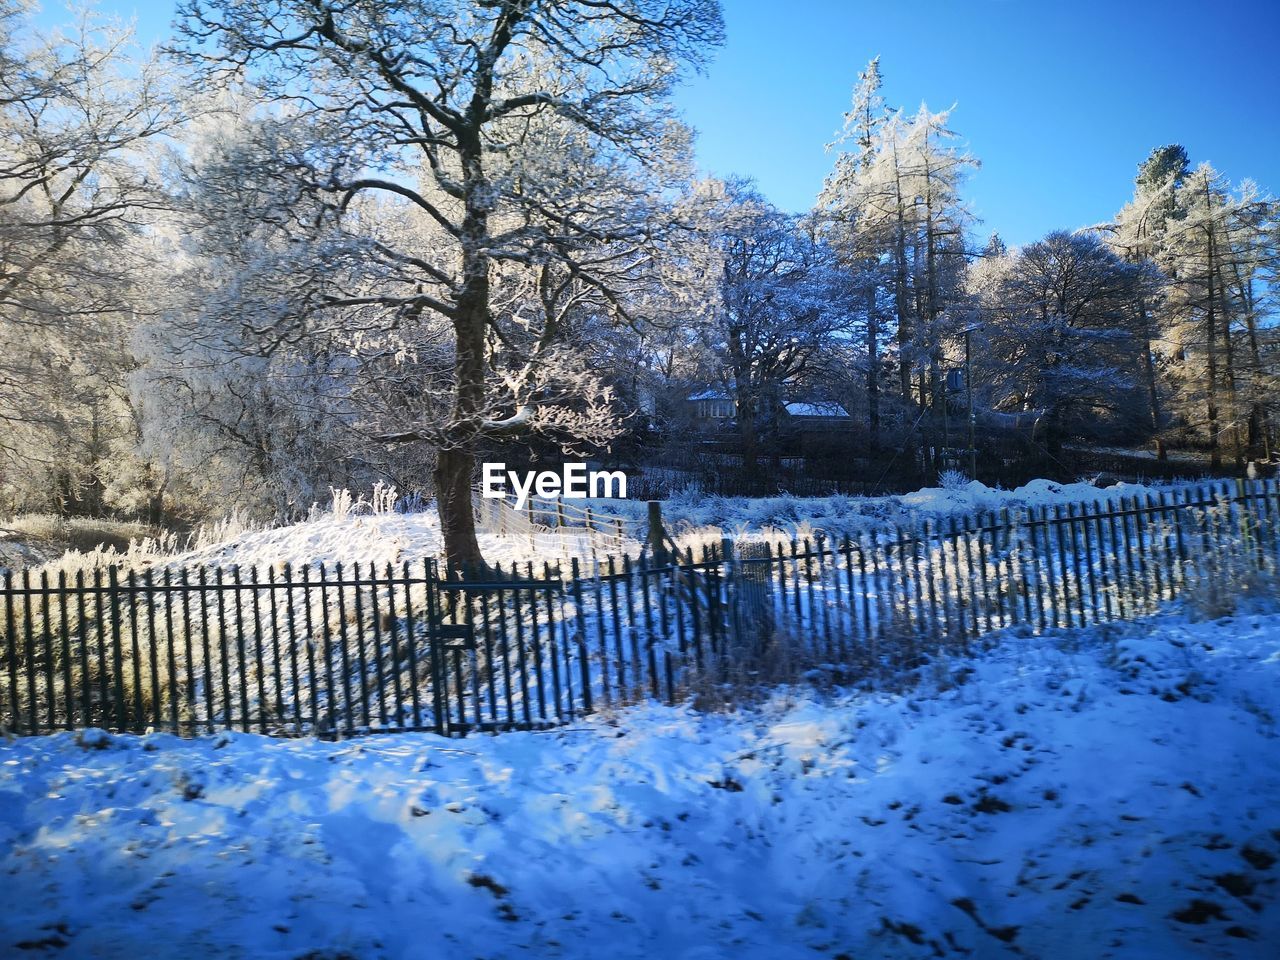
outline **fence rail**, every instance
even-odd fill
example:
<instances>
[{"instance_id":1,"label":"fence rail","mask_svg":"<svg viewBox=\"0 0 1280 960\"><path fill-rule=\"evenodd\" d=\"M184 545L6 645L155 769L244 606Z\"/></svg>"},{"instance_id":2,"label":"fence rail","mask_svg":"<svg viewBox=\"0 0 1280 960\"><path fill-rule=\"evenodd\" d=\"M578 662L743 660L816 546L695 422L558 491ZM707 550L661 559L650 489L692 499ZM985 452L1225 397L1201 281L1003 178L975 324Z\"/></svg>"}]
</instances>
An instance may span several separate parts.
<instances>
[{"instance_id":1,"label":"fence rail","mask_svg":"<svg viewBox=\"0 0 1280 960\"><path fill-rule=\"evenodd\" d=\"M560 498L529 497L521 507L517 507L512 499L487 498L478 490L473 490L472 500L477 530L523 541L541 554L564 559L575 555L606 556L638 551L642 534L635 520L605 513L588 506L579 506Z\"/></svg>"},{"instance_id":2,"label":"fence rail","mask_svg":"<svg viewBox=\"0 0 1280 960\"><path fill-rule=\"evenodd\" d=\"M186 734L229 728L280 735L346 736L370 731L429 730L447 734L544 727L647 697L675 701L697 691L716 697L722 683L766 683L817 674L844 683L915 665L938 653L966 651L978 638L1013 626L1023 635L1139 617L1190 593L1209 606L1251 586L1274 591L1280 582L1280 484L1270 481L1192 487L1097 503L984 513L811 541L724 543L659 564L643 556L495 568L460 579L427 560L377 568L367 564L258 569L157 568L138 573L6 574L0 587L0 721L12 733L29 734L94 725L117 730L167 729Z\"/></svg>"}]
</instances>

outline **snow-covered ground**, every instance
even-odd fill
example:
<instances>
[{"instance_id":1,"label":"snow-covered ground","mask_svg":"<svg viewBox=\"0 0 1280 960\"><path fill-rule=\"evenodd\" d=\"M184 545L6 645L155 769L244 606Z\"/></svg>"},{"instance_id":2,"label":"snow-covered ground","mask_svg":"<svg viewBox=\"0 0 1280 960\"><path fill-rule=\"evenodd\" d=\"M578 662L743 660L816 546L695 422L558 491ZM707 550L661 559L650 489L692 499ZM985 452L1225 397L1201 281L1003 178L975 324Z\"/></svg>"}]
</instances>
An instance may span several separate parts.
<instances>
[{"instance_id":1,"label":"snow-covered ground","mask_svg":"<svg viewBox=\"0 0 1280 960\"><path fill-rule=\"evenodd\" d=\"M954 489L926 488L907 494L877 497L801 497L731 498L708 496L692 489L662 502L664 523L681 548L719 542L722 537L783 541L821 533L838 535L984 511L1074 503L1107 503L1152 492L1156 488L1127 484L1101 488L1085 482L1063 484L1041 479L1012 490L993 489L975 481ZM45 566L51 578L60 569L69 575L123 560L126 566L140 569L157 564L254 568L264 573L268 566L373 563L379 568L438 556L443 546L435 507L404 513L373 513L367 512L315 510L312 519L285 526L256 529L237 518L201 531L197 547L176 553L171 543L140 542L124 555L109 549L86 554L71 553ZM641 501L596 499L570 502L577 510L589 504L607 531L592 537L578 526L524 535L479 534L483 554L490 563L552 563L572 557L584 558L640 554L647 529L647 504ZM11 557L0 550L0 567L35 562L9 543ZM540 502L540 519L553 524L554 502ZM612 535L611 517L623 519L623 541Z\"/></svg>"},{"instance_id":2,"label":"snow-covered ground","mask_svg":"<svg viewBox=\"0 0 1280 960\"><path fill-rule=\"evenodd\" d=\"M262 569L287 563L296 566L357 562L383 569L389 563L398 568L405 560L415 563L438 556L443 544L437 512L433 508L418 512L338 517L326 516L287 526L256 531L171 558L171 563L192 566L238 566ZM482 551L488 562L504 564L544 560L552 562L563 556L590 556L591 545L583 530L568 527L554 535L540 535L536 540L485 533L478 535Z\"/></svg>"},{"instance_id":3,"label":"snow-covered ground","mask_svg":"<svg viewBox=\"0 0 1280 960\"><path fill-rule=\"evenodd\" d=\"M558 731L450 741L422 734L333 743L237 735L197 740L62 735L12 742L0 749L0 864L7 879L0 915L0 954L68 957L493 958L505 957L784 958L1036 957L1271 957L1280 937L1280 614L1255 613L1209 624L1176 617L1036 639L1007 638L975 659L927 667L916 684L890 691L818 695L794 689L737 714L645 705Z\"/></svg>"},{"instance_id":4,"label":"snow-covered ground","mask_svg":"<svg viewBox=\"0 0 1280 960\"><path fill-rule=\"evenodd\" d=\"M717 541L724 535L747 539L767 533L784 538L811 536L816 530L835 534L984 510L1058 504L1108 502L1149 492L1149 488L1123 484L1101 489L1086 483L1064 484L1038 480L1011 491L993 489L976 482L957 489L928 488L908 494L883 497L769 498L718 498L690 492L663 502L664 522L683 546ZM341 516L324 515L290 526L247 532L171 558L172 564L256 567L260 569L288 562L294 565L343 562L376 563L379 567L436 556L442 545L435 509L420 512ZM557 532L528 536L481 534L481 548L488 561L497 563L554 561L566 557L617 554L616 541L607 535L593 541L579 528L567 527ZM642 502L619 500L588 500L599 517L620 516L628 520L623 552L639 553L648 507Z\"/></svg>"},{"instance_id":5,"label":"snow-covered ground","mask_svg":"<svg viewBox=\"0 0 1280 960\"><path fill-rule=\"evenodd\" d=\"M1122 483L1103 488L1084 482L1065 484L1039 478L1013 490L995 489L976 481L952 488L924 488L910 493L878 497L836 496L809 498L786 496L755 498L731 498L707 496L693 490L672 497L663 503L664 520L678 530L681 526L722 528L727 533L760 531L769 527L788 532L818 529L833 534L851 532L886 525L908 525L926 519L988 511L1081 503L1113 503L1122 498L1145 495L1156 488ZM638 512L645 504L625 503L614 509ZM597 501L603 510L607 501Z\"/></svg>"}]
</instances>

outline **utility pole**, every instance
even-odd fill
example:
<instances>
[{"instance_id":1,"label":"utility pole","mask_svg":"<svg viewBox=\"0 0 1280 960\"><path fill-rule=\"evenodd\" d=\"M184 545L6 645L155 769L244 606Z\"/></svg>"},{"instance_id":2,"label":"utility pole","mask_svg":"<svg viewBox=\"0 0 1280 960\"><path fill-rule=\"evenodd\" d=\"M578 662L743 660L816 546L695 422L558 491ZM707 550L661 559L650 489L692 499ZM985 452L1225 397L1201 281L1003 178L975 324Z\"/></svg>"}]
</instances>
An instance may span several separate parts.
<instances>
[{"instance_id":1,"label":"utility pole","mask_svg":"<svg viewBox=\"0 0 1280 960\"><path fill-rule=\"evenodd\" d=\"M965 329L965 381L967 400L968 426L968 438L970 469L970 480L976 480L975 421L972 382L972 366L971 335L975 327L971 326Z\"/></svg>"}]
</instances>

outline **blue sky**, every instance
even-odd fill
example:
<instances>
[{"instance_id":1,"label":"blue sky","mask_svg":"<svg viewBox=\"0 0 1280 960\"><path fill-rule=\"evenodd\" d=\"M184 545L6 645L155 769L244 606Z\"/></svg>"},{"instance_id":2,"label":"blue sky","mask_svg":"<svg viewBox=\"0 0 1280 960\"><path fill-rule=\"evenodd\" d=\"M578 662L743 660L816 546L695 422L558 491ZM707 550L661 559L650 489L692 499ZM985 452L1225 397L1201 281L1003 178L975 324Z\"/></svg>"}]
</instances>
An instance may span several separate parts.
<instances>
[{"instance_id":1,"label":"blue sky","mask_svg":"<svg viewBox=\"0 0 1280 960\"><path fill-rule=\"evenodd\" d=\"M786 210L809 208L833 159L823 149L840 125L857 74L874 54L881 55L886 101L913 109L926 100L934 110L955 104L953 125L983 164L966 191L983 233L998 231L1009 243L1027 243L1053 228L1081 226L1108 218L1128 199L1136 166L1156 144L1182 142L1195 164L1207 159L1234 181L1250 176L1268 190L1280 193L1280 0L807 0L724 0L728 39L705 77L695 78L677 97L685 116L699 131L698 160L706 172L752 176L767 196ZM142 40L163 38L173 6L169 1L100 0L100 10L136 18ZM45 21L60 19L61 5L46 1Z\"/></svg>"},{"instance_id":2,"label":"blue sky","mask_svg":"<svg viewBox=\"0 0 1280 960\"><path fill-rule=\"evenodd\" d=\"M1155 145L1182 142L1194 163L1207 159L1234 181L1250 176L1268 190L1280 192L1280 0L789 0L725 0L727 42L706 76L693 82L679 97L688 118L700 131L698 158L711 172L750 174L774 203L792 210L809 208L832 161L823 149L840 125L857 75L872 56L880 54L886 101L914 110L924 100L935 110L955 104L952 124L982 163L967 192L983 233L998 231L1009 243L1027 243L1053 228L1081 226L1108 218L1129 198L1136 166Z\"/></svg>"}]
</instances>

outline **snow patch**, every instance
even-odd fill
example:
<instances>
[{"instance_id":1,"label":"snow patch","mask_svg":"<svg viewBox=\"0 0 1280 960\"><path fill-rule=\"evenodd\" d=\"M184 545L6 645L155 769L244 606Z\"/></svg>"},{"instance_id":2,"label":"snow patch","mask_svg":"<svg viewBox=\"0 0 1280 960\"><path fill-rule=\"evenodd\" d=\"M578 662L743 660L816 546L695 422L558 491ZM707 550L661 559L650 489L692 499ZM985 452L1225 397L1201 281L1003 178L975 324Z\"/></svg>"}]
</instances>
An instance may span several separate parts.
<instances>
[{"instance_id":1,"label":"snow patch","mask_svg":"<svg viewBox=\"0 0 1280 960\"><path fill-rule=\"evenodd\" d=\"M236 735L184 740L166 735L111 737L112 750L86 750L69 734L11 742L0 765L0 864L10 879L0 923L0 953L58 938L68 955L187 957L196 943L201 955L417 957L428 942L440 957L797 957L1257 957L1280 938L1280 817L1273 800L1280 795L1280 615L1257 614L1203 624L1170 615L1147 622L1027 640L1010 637L986 654L927 667L911 688L825 695L791 687L754 709L716 715L648 703L560 730L453 741L418 733L335 743Z\"/></svg>"}]
</instances>

